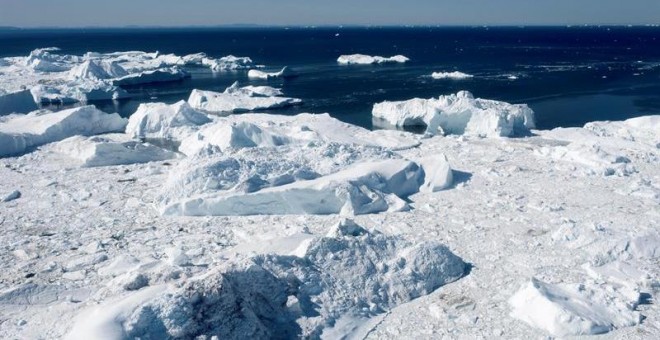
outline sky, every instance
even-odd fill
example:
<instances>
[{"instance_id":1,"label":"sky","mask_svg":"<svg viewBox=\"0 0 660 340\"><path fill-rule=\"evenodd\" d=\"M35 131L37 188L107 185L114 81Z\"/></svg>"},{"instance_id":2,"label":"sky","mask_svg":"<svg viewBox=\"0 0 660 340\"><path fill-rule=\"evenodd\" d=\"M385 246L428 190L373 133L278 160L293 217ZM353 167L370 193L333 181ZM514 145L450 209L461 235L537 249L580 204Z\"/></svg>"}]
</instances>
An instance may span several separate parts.
<instances>
[{"instance_id":1,"label":"sky","mask_svg":"<svg viewBox=\"0 0 660 340\"><path fill-rule=\"evenodd\" d=\"M138 26L178 26L251 24L266 25L501 25L554 25L579 24L660 24L660 0L452 0L330 0L123 0L0 0L0 26L33 27L47 26L68 27L100 26L105 27Z\"/></svg>"}]
</instances>

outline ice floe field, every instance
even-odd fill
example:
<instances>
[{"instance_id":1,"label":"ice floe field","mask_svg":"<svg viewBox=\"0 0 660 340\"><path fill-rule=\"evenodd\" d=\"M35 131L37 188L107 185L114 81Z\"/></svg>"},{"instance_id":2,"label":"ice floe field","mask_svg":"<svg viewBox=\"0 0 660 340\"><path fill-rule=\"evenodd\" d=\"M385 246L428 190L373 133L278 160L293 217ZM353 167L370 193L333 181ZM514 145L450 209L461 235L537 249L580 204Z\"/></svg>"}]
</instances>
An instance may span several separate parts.
<instances>
[{"instance_id":1,"label":"ice floe field","mask_svg":"<svg viewBox=\"0 0 660 340\"><path fill-rule=\"evenodd\" d=\"M371 131L317 112L291 115L258 112L302 104L277 87L234 84L222 92L194 89L188 99L173 103L144 103L127 119L87 105L56 111L37 109L41 103L91 102L92 98L117 99L124 95L122 86L175 80L187 76L182 64L222 71L241 69L257 80L297 76L288 68L269 73L246 57L209 58L202 54L182 56L138 52L74 55L58 54L56 49L39 49L24 57L0 59L1 87L0 122L0 337L9 339L318 338L330 339L511 338L580 337L648 339L660 338L660 265L660 115L651 115L620 121L594 121L581 127L537 130L530 106L480 98L466 91L431 98L381 102L373 105L372 116L384 127L418 126L425 131L419 135L391 128ZM409 62L405 56L382 57L357 54L339 56L338 65L354 65ZM457 72L432 74L433 79L467 79L472 75Z\"/></svg>"}]
</instances>

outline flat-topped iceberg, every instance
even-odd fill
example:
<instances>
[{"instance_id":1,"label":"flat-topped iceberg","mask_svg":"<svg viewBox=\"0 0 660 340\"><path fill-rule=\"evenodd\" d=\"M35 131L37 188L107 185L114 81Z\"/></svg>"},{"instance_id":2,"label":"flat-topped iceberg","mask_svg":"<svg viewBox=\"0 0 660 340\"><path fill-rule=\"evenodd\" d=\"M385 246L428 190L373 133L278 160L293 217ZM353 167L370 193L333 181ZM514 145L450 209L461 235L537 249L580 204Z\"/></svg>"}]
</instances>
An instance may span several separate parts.
<instances>
[{"instance_id":1,"label":"flat-topped iceberg","mask_svg":"<svg viewBox=\"0 0 660 340\"><path fill-rule=\"evenodd\" d=\"M469 74L458 71L455 71L451 72L433 72L430 76L434 79L452 79L457 80L473 78L474 76Z\"/></svg>"},{"instance_id":2,"label":"flat-topped iceberg","mask_svg":"<svg viewBox=\"0 0 660 340\"><path fill-rule=\"evenodd\" d=\"M169 151L148 143L132 140L126 134L108 134L110 135L94 136L90 137L78 136L71 137L57 143L52 146L51 150L68 156L78 161L81 167L93 167L142 163L167 160L178 157L175 152Z\"/></svg>"},{"instance_id":3,"label":"flat-topped iceberg","mask_svg":"<svg viewBox=\"0 0 660 340\"><path fill-rule=\"evenodd\" d=\"M511 104L504 102L475 98L470 92L462 91L456 94L429 99L423 99L417 98L405 101L393 102L388 101L375 104L372 111L373 117L394 126L400 127L409 126L426 126L428 134L448 134L486 136L516 136L528 134L530 129L534 128L534 113L526 104Z\"/></svg>"},{"instance_id":4,"label":"flat-topped iceberg","mask_svg":"<svg viewBox=\"0 0 660 340\"><path fill-rule=\"evenodd\" d=\"M189 73L176 67L171 67L173 68L160 69L142 72L143 73L132 74L113 80L113 84L119 86L124 86L159 83L178 81L191 77Z\"/></svg>"},{"instance_id":5,"label":"flat-topped iceberg","mask_svg":"<svg viewBox=\"0 0 660 340\"><path fill-rule=\"evenodd\" d=\"M88 136L112 132L123 132L128 121L117 114L108 114L97 109L93 106L85 106L56 112L48 112L36 111L27 115L17 115L0 122L0 157L19 155L35 147L77 135Z\"/></svg>"},{"instance_id":6,"label":"flat-topped iceberg","mask_svg":"<svg viewBox=\"0 0 660 340\"><path fill-rule=\"evenodd\" d=\"M202 58L202 65L208 66L213 71L226 71L246 69L250 68L255 67L252 60L248 57L236 57L232 55L216 59L208 58Z\"/></svg>"},{"instance_id":7,"label":"flat-topped iceberg","mask_svg":"<svg viewBox=\"0 0 660 340\"><path fill-rule=\"evenodd\" d=\"M126 129L126 134L134 138L147 139L162 139L171 140L179 142L186 137L198 130L199 126L209 123L212 120L205 114L192 108L186 101L180 101L170 105L162 103L144 103L139 106L137 110L129 119Z\"/></svg>"},{"instance_id":8,"label":"flat-topped iceberg","mask_svg":"<svg viewBox=\"0 0 660 340\"><path fill-rule=\"evenodd\" d=\"M275 89L267 87L251 87L241 89L236 82L235 84L226 89L223 93L210 91L193 90L187 102L194 108L210 112L219 113L229 113L246 112L267 109L273 109L296 105L302 103L301 99L275 96L269 94L282 93Z\"/></svg>"},{"instance_id":9,"label":"flat-topped iceberg","mask_svg":"<svg viewBox=\"0 0 660 340\"><path fill-rule=\"evenodd\" d=\"M371 64L394 63L407 63L410 59L402 55L396 55L391 57L373 56L366 55L362 54L354 54L352 55L341 55L337 60L338 63L343 65L354 64L361 64L366 65Z\"/></svg>"},{"instance_id":10,"label":"flat-topped iceberg","mask_svg":"<svg viewBox=\"0 0 660 340\"><path fill-rule=\"evenodd\" d=\"M39 109L34 99L30 90L20 90L16 92L8 93L3 93L0 89L0 115L12 113L20 113L29 112Z\"/></svg>"}]
</instances>

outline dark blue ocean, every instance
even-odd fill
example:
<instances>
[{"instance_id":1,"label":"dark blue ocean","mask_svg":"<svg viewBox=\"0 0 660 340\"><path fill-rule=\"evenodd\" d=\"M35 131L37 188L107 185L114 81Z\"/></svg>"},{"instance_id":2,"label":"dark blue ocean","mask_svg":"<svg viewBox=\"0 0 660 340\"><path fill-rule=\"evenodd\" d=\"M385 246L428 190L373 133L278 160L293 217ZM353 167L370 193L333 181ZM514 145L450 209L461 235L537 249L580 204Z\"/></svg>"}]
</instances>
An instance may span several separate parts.
<instances>
[{"instance_id":1,"label":"dark blue ocean","mask_svg":"<svg viewBox=\"0 0 660 340\"><path fill-rule=\"evenodd\" d=\"M207 28L173 29L45 29L0 31L0 57L26 55L35 48L57 46L66 54L82 54L88 51L105 52L140 50L183 55L202 51L212 57L232 55L251 57L256 64L266 65L268 70L277 70L284 66L292 67L300 76L292 79L271 81L248 80L246 72L211 73L207 68L191 68L192 78L181 82L129 89L139 97L118 102L96 103L103 110L128 116L143 102L155 101L172 102L187 98L193 88L221 91L238 79L242 85L269 85L283 88L285 95L304 99L304 105L277 112L289 113L308 112L327 112L340 120L372 128L370 112L373 104L385 100L402 100L417 97L427 98L468 89L478 97L528 104L536 111L538 128L547 129L562 126L580 126L592 120L618 120L641 115L660 114L660 27L480 27L374 28ZM336 64L338 55L356 53L386 56L403 54L412 60L406 64L343 66ZM471 74L474 78L466 80L434 80L428 76L433 72L456 70ZM519 79L508 79L513 74Z\"/></svg>"}]
</instances>

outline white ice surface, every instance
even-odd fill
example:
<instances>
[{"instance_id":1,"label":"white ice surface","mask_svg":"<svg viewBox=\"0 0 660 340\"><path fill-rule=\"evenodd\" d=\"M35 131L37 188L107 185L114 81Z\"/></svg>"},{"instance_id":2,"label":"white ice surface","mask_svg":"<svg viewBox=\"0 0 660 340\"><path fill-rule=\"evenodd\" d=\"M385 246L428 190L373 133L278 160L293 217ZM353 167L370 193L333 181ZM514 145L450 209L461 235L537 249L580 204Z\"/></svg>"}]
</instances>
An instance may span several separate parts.
<instances>
[{"instance_id":1,"label":"white ice surface","mask_svg":"<svg viewBox=\"0 0 660 340\"><path fill-rule=\"evenodd\" d=\"M294 73L287 67L283 67L281 71L275 72L266 72L256 69L252 69L248 71L248 78L265 79L286 78L294 76Z\"/></svg>"},{"instance_id":2,"label":"white ice surface","mask_svg":"<svg viewBox=\"0 0 660 340\"><path fill-rule=\"evenodd\" d=\"M310 336L380 339L421 338L535 338L607 331L597 339L659 339L660 307L655 303L660 285L658 262L660 255L660 187L657 116L618 122L594 122L583 128L541 131L524 138L476 138L469 135L423 138L398 131L369 131L338 122L325 115L282 116L250 114L222 117L223 124L245 122L292 139L290 144L224 148L206 146L193 156L163 162L83 168L49 146L24 155L0 159L0 198L18 190L20 198L0 203L0 329L1 338L53 338L121 334L126 337L215 335L232 339L229 330L257 336L303 337ZM431 175L428 187L448 187L440 192L421 192L408 196L409 210L356 216L354 223L333 215L162 217L158 210L162 200L228 191L248 195L291 183L305 183L361 166L390 160L395 163L414 162ZM595 144L610 155L626 158L633 170L620 177L590 171L592 165L538 151L545 148L567 147L573 144L589 148ZM541 288L528 288L533 277ZM18 116L1 117L2 125ZM451 165L451 182L443 154Z\"/></svg>"}]
</instances>

